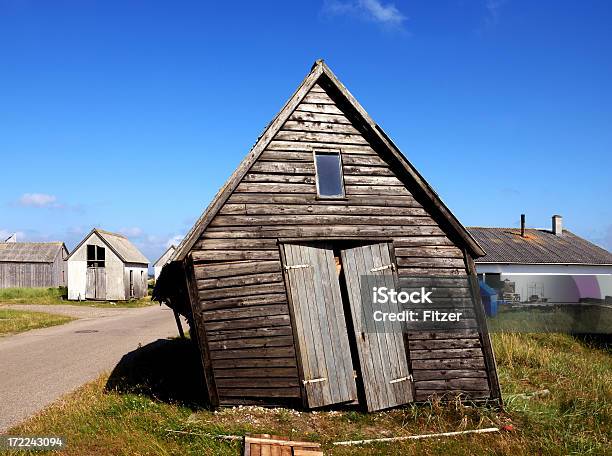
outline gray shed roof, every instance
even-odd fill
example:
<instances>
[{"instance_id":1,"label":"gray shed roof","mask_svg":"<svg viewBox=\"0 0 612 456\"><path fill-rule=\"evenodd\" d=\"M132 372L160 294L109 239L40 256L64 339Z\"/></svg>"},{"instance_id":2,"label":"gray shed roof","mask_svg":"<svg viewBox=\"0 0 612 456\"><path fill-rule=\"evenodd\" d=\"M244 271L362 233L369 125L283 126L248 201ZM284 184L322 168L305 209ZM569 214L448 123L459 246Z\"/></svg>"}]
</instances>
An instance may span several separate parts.
<instances>
[{"instance_id":1,"label":"gray shed roof","mask_svg":"<svg viewBox=\"0 0 612 456\"><path fill-rule=\"evenodd\" d=\"M525 237L521 237L521 231L517 228L496 228L468 227L469 231L485 251L486 255L475 260L478 263L549 264L576 264L599 265L612 265L612 253L564 229L562 235L555 235L552 231L539 229L525 229Z\"/></svg>"},{"instance_id":2,"label":"gray shed roof","mask_svg":"<svg viewBox=\"0 0 612 456\"><path fill-rule=\"evenodd\" d=\"M60 242L10 242L6 243L4 242L0 244L0 262L24 262L47 263L52 263L61 249L64 248L64 243Z\"/></svg>"},{"instance_id":3,"label":"gray shed roof","mask_svg":"<svg viewBox=\"0 0 612 456\"><path fill-rule=\"evenodd\" d=\"M68 258L70 258L74 252L80 248L83 244L92 234L96 233L123 262L128 263L148 264L149 260L132 244L126 236L116 233L110 232L96 228L94 228L71 253Z\"/></svg>"}]
</instances>

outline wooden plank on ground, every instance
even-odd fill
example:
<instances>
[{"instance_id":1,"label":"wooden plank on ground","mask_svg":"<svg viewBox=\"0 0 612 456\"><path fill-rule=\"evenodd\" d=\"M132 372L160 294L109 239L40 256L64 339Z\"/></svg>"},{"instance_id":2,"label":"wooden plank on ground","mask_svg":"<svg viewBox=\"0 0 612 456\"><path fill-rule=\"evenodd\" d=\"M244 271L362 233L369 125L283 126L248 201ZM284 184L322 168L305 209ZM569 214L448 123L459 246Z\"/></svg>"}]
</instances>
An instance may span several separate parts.
<instances>
[{"instance_id":1,"label":"wooden plank on ground","mask_svg":"<svg viewBox=\"0 0 612 456\"><path fill-rule=\"evenodd\" d=\"M324 453L320 450L320 444L315 442L296 441L280 436L265 434L253 434L245 436L243 444L244 448L244 456L323 456Z\"/></svg>"}]
</instances>

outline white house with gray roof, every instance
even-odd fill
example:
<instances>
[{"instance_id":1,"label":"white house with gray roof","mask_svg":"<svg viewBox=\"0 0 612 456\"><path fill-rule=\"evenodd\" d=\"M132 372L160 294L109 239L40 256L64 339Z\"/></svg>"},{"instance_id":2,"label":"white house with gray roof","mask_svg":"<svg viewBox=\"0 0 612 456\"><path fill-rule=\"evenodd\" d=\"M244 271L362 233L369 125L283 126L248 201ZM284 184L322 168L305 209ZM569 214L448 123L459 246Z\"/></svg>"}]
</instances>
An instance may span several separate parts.
<instances>
[{"instance_id":1,"label":"white house with gray roof","mask_svg":"<svg viewBox=\"0 0 612 456\"><path fill-rule=\"evenodd\" d=\"M79 244L67 258L68 274L68 300L101 300L118 301L141 298L147 295L148 259L123 235L94 228Z\"/></svg>"},{"instance_id":2,"label":"white house with gray roof","mask_svg":"<svg viewBox=\"0 0 612 456\"><path fill-rule=\"evenodd\" d=\"M550 229L540 229L526 228L523 215L520 228L467 227L470 232L487 254L475 260L478 276L495 289L507 283L511 286L507 294L517 301L524 302L577 302L587 300L599 300L612 303L612 253L580 237L563 227L562 216L554 215Z\"/></svg>"}]
</instances>

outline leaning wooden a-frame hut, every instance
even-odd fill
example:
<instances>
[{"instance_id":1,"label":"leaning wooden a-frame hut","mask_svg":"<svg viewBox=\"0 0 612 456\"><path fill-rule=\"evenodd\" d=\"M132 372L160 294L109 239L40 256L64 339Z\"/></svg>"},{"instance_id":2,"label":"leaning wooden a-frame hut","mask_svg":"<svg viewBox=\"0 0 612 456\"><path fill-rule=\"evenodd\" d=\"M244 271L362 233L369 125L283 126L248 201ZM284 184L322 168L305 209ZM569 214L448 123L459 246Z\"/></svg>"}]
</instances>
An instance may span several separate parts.
<instances>
[{"instance_id":1,"label":"leaning wooden a-frame hut","mask_svg":"<svg viewBox=\"0 0 612 456\"><path fill-rule=\"evenodd\" d=\"M207 392L212 405L259 404L272 405L292 402L310 408L346 403L358 403L367 410L378 410L449 393L463 393L467 398L499 400L500 394L493 355L474 275L474 259L485 253L378 125L322 61L317 61L303 82L270 124L179 246L172 262L164 270L153 295L189 318L201 355ZM443 276L465 281L451 293L464 293L467 317L455 332L433 330L398 333L368 332L363 325L359 287L369 274L380 284L407 284L417 276Z\"/></svg>"}]
</instances>

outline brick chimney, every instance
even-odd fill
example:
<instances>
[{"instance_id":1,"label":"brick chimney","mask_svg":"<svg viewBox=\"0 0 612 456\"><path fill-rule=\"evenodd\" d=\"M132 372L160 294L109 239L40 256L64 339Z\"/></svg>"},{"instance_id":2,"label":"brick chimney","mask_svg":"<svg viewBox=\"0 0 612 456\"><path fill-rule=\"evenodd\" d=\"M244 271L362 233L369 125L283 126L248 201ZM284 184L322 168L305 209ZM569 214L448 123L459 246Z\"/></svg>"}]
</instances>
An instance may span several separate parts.
<instances>
[{"instance_id":1,"label":"brick chimney","mask_svg":"<svg viewBox=\"0 0 612 456\"><path fill-rule=\"evenodd\" d=\"M552 218L552 231L554 235L561 236L563 233L563 225L562 216L558 215L553 215Z\"/></svg>"}]
</instances>

